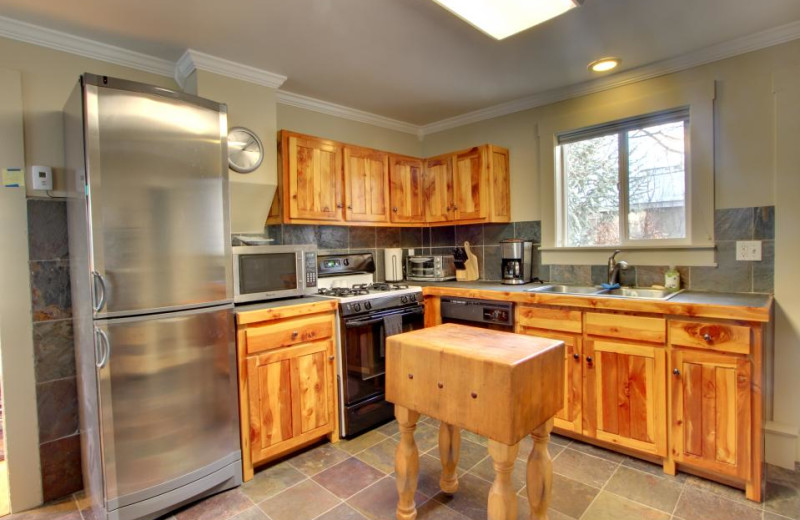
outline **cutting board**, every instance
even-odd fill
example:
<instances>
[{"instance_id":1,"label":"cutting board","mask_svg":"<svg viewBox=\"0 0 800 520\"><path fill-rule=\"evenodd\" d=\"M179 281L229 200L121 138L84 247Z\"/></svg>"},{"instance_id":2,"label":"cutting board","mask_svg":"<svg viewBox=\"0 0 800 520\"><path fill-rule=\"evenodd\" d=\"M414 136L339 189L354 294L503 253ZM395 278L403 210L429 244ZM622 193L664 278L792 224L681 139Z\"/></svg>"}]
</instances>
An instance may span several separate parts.
<instances>
[{"instance_id":1,"label":"cutting board","mask_svg":"<svg viewBox=\"0 0 800 520\"><path fill-rule=\"evenodd\" d=\"M473 281L479 279L479 269L478 260L475 254L471 251L469 241L464 241L464 249L468 259L464 262L465 269L456 271L456 279L459 281Z\"/></svg>"}]
</instances>

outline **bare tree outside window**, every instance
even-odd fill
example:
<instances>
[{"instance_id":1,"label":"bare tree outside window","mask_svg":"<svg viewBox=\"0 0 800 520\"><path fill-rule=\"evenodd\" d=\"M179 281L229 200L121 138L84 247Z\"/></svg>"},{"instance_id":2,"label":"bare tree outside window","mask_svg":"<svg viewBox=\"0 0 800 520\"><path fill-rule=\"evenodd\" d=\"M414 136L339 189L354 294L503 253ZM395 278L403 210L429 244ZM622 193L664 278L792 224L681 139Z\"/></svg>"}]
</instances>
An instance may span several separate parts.
<instances>
[{"instance_id":1,"label":"bare tree outside window","mask_svg":"<svg viewBox=\"0 0 800 520\"><path fill-rule=\"evenodd\" d=\"M633 126L621 124L619 129L611 128L607 134L599 135L595 131L584 139L574 138L560 145L564 193L563 244L568 247L615 246L635 241L682 239L686 237L686 195L685 148L687 117L664 123L652 123Z\"/></svg>"}]
</instances>

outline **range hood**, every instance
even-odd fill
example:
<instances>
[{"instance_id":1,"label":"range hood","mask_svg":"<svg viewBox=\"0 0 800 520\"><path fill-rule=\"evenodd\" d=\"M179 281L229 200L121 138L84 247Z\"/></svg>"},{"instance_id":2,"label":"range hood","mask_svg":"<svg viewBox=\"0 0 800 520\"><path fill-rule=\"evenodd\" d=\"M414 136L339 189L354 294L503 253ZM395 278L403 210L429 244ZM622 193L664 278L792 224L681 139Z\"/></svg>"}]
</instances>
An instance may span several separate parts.
<instances>
[{"instance_id":1,"label":"range hood","mask_svg":"<svg viewBox=\"0 0 800 520\"><path fill-rule=\"evenodd\" d=\"M248 182L238 179L246 176L230 171L230 210L231 232L235 234L240 233L263 233L266 221L277 187L276 182L264 182L263 178L258 182Z\"/></svg>"}]
</instances>

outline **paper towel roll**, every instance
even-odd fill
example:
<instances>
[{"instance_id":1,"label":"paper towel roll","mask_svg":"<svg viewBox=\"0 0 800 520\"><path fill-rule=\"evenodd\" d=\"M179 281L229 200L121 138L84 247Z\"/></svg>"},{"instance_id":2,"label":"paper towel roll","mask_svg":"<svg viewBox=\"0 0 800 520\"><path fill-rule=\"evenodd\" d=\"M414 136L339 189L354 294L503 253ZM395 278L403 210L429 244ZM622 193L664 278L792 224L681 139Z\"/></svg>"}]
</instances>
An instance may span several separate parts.
<instances>
[{"instance_id":1,"label":"paper towel roll","mask_svg":"<svg viewBox=\"0 0 800 520\"><path fill-rule=\"evenodd\" d=\"M402 249L398 248L387 248L384 253L385 281L388 282L397 282L403 280L403 269L402 262L403 258L402 253Z\"/></svg>"}]
</instances>

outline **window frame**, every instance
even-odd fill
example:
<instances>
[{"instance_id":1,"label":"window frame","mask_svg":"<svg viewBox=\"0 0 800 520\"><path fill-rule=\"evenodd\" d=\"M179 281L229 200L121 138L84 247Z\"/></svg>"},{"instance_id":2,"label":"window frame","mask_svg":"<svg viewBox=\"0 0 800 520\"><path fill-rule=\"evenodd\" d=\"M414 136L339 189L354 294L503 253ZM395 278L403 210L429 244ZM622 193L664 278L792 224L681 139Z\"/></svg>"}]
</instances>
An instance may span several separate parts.
<instances>
[{"instance_id":1,"label":"window frame","mask_svg":"<svg viewBox=\"0 0 800 520\"><path fill-rule=\"evenodd\" d=\"M554 152L556 181L555 185L556 225L556 248L579 249L639 248L643 249L676 246L689 246L693 244L692 238L691 126L690 106L681 106L562 132L555 135L555 148ZM629 215L630 208L629 191L629 144L625 134L632 130L679 121L683 121L684 139L684 222L685 237L680 238L654 239L641 239L635 240L630 238ZM568 245L568 224L567 181L563 166L565 164L564 145L589 139L616 134L618 143L618 168L617 172L619 221L619 244L599 244L586 246Z\"/></svg>"}]
</instances>

